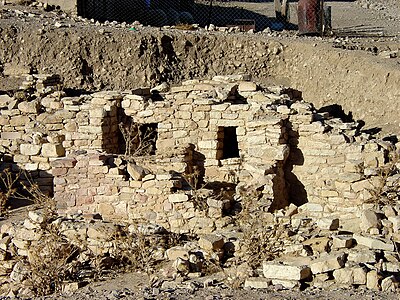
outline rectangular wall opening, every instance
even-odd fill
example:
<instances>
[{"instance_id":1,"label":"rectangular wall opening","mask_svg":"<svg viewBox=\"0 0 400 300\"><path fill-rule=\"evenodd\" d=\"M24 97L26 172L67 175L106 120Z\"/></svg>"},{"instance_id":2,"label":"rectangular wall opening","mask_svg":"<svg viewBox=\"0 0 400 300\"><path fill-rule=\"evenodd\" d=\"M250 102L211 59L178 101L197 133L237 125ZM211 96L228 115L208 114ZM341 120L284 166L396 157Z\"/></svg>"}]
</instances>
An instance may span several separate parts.
<instances>
[{"instance_id":1,"label":"rectangular wall opening","mask_svg":"<svg viewBox=\"0 0 400 300\"><path fill-rule=\"evenodd\" d=\"M239 148L236 130L238 128L233 126L231 127L219 127L218 130L218 155L217 159L224 159L240 157L239 152Z\"/></svg>"},{"instance_id":2,"label":"rectangular wall opening","mask_svg":"<svg viewBox=\"0 0 400 300\"><path fill-rule=\"evenodd\" d=\"M156 155L156 146L158 135L157 129L159 125L156 123L140 124L133 122L132 118L129 117L119 124L119 143L120 153L128 156L137 156Z\"/></svg>"},{"instance_id":3,"label":"rectangular wall opening","mask_svg":"<svg viewBox=\"0 0 400 300\"><path fill-rule=\"evenodd\" d=\"M150 123L148 124L142 124L139 126L140 136L140 141L141 145L139 147L143 148L142 149L143 154L141 155L155 155L156 151L156 144L158 136L157 127L158 129L158 124L156 123Z\"/></svg>"}]
</instances>

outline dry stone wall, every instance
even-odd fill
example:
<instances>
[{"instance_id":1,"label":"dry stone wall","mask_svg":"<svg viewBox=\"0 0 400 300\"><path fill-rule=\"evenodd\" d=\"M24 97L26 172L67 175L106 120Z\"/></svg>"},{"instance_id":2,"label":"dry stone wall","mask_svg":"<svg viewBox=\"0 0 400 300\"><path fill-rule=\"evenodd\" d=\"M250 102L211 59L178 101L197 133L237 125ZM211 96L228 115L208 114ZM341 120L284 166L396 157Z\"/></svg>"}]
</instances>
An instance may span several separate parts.
<instances>
[{"instance_id":1,"label":"dry stone wall","mask_svg":"<svg viewBox=\"0 0 400 300\"><path fill-rule=\"evenodd\" d=\"M388 154L395 146L387 141L373 139L369 134L359 132L359 123L342 121L326 113L317 113L312 105L299 99L299 94L292 90L277 87L263 88L250 81L247 75L217 76L210 80L189 80L178 86L161 85L152 89L143 88L121 92L109 91L71 97L60 91L54 91L58 81L50 76L28 77L23 86L36 89L35 95L26 92L21 95L1 95L1 146L5 154L3 166L26 170L39 177L38 183L50 192L54 190L59 209L63 212L81 211L94 213L99 212L107 218L128 221L143 219L151 220L173 231L186 232L191 230L210 231L226 225L224 210L233 202L248 196L256 191L261 192L259 206L268 211L286 207L290 202L300 206L301 211L312 216L323 217L336 215L349 217L353 208L373 199L375 190L382 184L381 169L388 160ZM150 147L145 156L133 152L140 142L149 142ZM130 142L120 132L121 125L136 132ZM221 196L208 197L217 182ZM153 141L143 141L148 130Z\"/></svg>"}]
</instances>

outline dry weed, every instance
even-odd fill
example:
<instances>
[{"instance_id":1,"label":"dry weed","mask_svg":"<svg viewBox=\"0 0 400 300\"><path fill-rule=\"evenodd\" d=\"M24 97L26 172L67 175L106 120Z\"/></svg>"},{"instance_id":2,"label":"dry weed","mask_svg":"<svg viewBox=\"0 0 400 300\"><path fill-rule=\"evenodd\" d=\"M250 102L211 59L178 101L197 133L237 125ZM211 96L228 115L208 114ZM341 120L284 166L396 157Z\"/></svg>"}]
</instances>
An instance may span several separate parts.
<instances>
[{"instance_id":1,"label":"dry weed","mask_svg":"<svg viewBox=\"0 0 400 300\"><path fill-rule=\"evenodd\" d=\"M156 136L155 136L153 131L148 128L146 128L144 132L141 130L141 126L139 124L132 122L123 123L119 123L119 128L124 140L125 144L125 151L124 155L127 160L131 160L133 157L140 156L150 155L153 150L155 143Z\"/></svg>"},{"instance_id":2,"label":"dry weed","mask_svg":"<svg viewBox=\"0 0 400 300\"><path fill-rule=\"evenodd\" d=\"M53 226L47 225L43 230L41 237L37 240L33 241L29 249L29 253L28 258L30 266L31 275L29 279L30 286L36 295L46 295L55 292L61 291L62 283L75 277L76 271L71 261L79 252L77 247L65 240Z\"/></svg>"},{"instance_id":3,"label":"dry weed","mask_svg":"<svg viewBox=\"0 0 400 300\"><path fill-rule=\"evenodd\" d=\"M399 168L400 162L400 153L394 151L389 154L389 162L383 166L379 168L378 173L378 177L379 179L377 185L372 189L368 189L368 191L371 195L370 199L365 202L369 203L373 203L379 205L392 205L396 203L400 200L400 172Z\"/></svg>"},{"instance_id":4,"label":"dry weed","mask_svg":"<svg viewBox=\"0 0 400 300\"><path fill-rule=\"evenodd\" d=\"M272 224L265 224L262 211L257 210L257 203L261 196L261 192L254 190L248 192L241 190L242 206L242 211L238 214L237 222L243 233L244 256L247 260L250 266L254 269L258 268L265 260L269 261L279 256L282 250L280 239L286 231L283 225L276 221Z\"/></svg>"},{"instance_id":5,"label":"dry weed","mask_svg":"<svg viewBox=\"0 0 400 300\"><path fill-rule=\"evenodd\" d=\"M20 177L21 173L14 174L8 169L4 169L0 174L0 216L2 217L6 214L8 209L7 208L8 202L12 197L17 195L17 184Z\"/></svg>"}]
</instances>

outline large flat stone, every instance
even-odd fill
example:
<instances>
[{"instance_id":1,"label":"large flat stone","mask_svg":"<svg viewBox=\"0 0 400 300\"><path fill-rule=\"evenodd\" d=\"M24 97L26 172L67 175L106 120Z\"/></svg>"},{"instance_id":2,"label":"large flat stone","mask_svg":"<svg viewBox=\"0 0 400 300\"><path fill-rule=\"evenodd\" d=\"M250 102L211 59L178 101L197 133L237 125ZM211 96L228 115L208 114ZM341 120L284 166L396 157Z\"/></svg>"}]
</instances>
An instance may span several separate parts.
<instances>
[{"instance_id":1,"label":"large flat stone","mask_svg":"<svg viewBox=\"0 0 400 300\"><path fill-rule=\"evenodd\" d=\"M338 253L336 254L332 254L321 256L320 258L313 260L311 264L310 265L311 270L313 274L317 274L331 271L339 269L343 267L345 263L345 255L342 253Z\"/></svg>"},{"instance_id":2,"label":"large flat stone","mask_svg":"<svg viewBox=\"0 0 400 300\"><path fill-rule=\"evenodd\" d=\"M381 250L388 251L395 251L395 249L394 244L389 241L383 239L372 237L368 237L356 234L352 235L356 241L358 245L363 245L371 249Z\"/></svg>"},{"instance_id":3,"label":"large flat stone","mask_svg":"<svg viewBox=\"0 0 400 300\"><path fill-rule=\"evenodd\" d=\"M278 279L292 281L300 280L308 278L311 274L309 266L303 266L287 265L281 264L274 262L263 262L263 273L265 278L274 279Z\"/></svg>"}]
</instances>

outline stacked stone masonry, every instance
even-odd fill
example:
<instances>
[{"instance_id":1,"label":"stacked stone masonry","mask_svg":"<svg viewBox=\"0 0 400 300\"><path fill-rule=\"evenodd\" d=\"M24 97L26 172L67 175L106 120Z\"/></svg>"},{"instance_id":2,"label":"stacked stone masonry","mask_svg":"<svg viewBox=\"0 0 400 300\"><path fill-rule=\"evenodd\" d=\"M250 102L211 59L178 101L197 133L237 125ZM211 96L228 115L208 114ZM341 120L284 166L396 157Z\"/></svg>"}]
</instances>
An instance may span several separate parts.
<instances>
[{"instance_id":1,"label":"stacked stone masonry","mask_svg":"<svg viewBox=\"0 0 400 300\"><path fill-rule=\"evenodd\" d=\"M0 293L11 295L29 295L29 266L24 263L32 258L32 247L40 238L50 223L56 229L59 237L79 247L79 252L108 258L116 256L120 237L138 233L150 236L173 232L188 234L195 239L183 245L162 249L156 259L168 259L172 269L171 278L204 272L198 263L210 258L224 266L224 277L242 279L246 288L266 288L273 285L289 289L310 286L325 288L336 286L364 286L371 290L397 291L399 283L400 259L397 251L400 241L399 168L399 146L390 139L379 139L361 130L358 122L345 122L326 112L319 112L309 103L303 101L297 91L279 87L263 88L248 80L248 76L218 76L210 80L191 80L174 87L163 84L152 89L144 88L120 92L110 91L69 97L57 87L59 76L27 76L23 86L24 90L13 95L0 95L0 146L3 153L2 168L27 171L43 190L53 194L60 216L48 219L48 211L30 212L28 219L0 226ZM256 234L261 230L272 234L267 242L277 253L259 264L257 270L250 265L255 255L248 252L256 242L249 232ZM90 256L82 255L78 259L84 264ZM247 208L249 213L247 221L241 222ZM166 280L163 289L174 283ZM121 228L129 230L121 235Z\"/></svg>"},{"instance_id":2,"label":"stacked stone masonry","mask_svg":"<svg viewBox=\"0 0 400 300\"><path fill-rule=\"evenodd\" d=\"M386 141L374 139L368 134L360 133L358 123L342 121L326 113L318 113L311 104L300 100L296 91L277 87L261 88L245 75L215 77L211 80L190 80L169 88L164 85L153 89L145 88L120 92L108 91L72 97L62 92L43 86L43 82L57 83L51 75L33 78L31 86L38 83L36 97L0 95L0 145L5 154L3 166L26 170L33 174L43 188L54 194L60 212L100 212L105 219L128 221L143 219L162 225L169 230L181 232L209 232L226 225L224 210L245 191L261 190L268 211L286 207L290 202L300 206L301 211L313 216L347 218L346 212L368 201L374 196L371 191L380 184L380 168L387 162L388 154L395 146ZM136 124L140 136L143 128L154 131L153 155L127 157L125 140L120 131L119 124ZM225 183L237 189L226 193L223 198L217 196L206 201L207 209L199 209L197 190L192 183L194 173L202 183Z\"/></svg>"}]
</instances>

